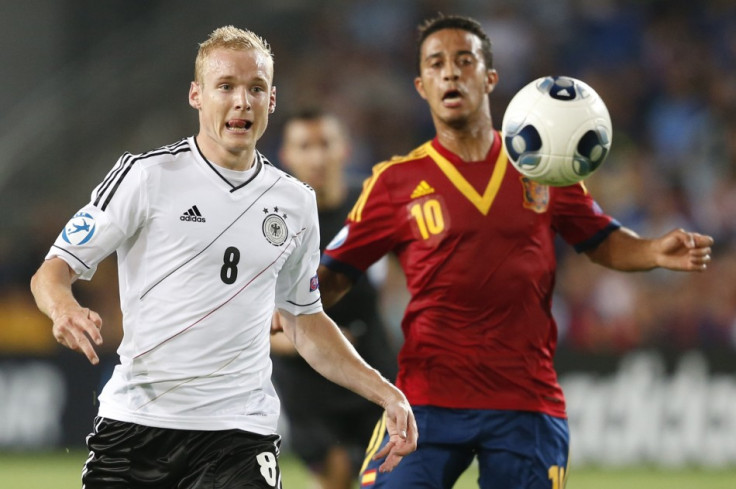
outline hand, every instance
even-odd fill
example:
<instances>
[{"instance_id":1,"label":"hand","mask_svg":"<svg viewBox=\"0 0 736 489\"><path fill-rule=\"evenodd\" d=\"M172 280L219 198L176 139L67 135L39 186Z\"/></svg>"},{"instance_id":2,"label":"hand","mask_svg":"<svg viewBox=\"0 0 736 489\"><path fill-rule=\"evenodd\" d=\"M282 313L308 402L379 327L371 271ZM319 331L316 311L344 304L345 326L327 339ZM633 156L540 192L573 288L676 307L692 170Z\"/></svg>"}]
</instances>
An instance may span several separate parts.
<instances>
[{"instance_id":1,"label":"hand","mask_svg":"<svg viewBox=\"0 0 736 489\"><path fill-rule=\"evenodd\" d=\"M97 346L101 345L103 341L101 333L102 320L96 312L89 309L77 306L68 310L61 311L54 315L52 332L58 343L74 351L84 354L93 365L99 364L99 358L94 348L93 343Z\"/></svg>"},{"instance_id":2,"label":"hand","mask_svg":"<svg viewBox=\"0 0 736 489\"><path fill-rule=\"evenodd\" d=\"M402 400L388 405L385 411L387 430L389 434L389 442L378 452L374 455L373 460L378 460L385 457L386 458L379 468L379 472L390 472L399 464L403 457L415 451L417 447L418 434L416 422L413 412L405 397Z\"/></svg>"},{"instance_id":3,"label":"hand","mask_svg":"<svg viewBox=\"0 0 736 489\"><path fill-rule=\"evenodd\" d=\"M704 271L711 260L711 247L715 241L709 236L686 231L682 229L676 229L657 239L653 243L657 258L658 266L672 270L687 271Z\"/></svg>"}]
</instances>

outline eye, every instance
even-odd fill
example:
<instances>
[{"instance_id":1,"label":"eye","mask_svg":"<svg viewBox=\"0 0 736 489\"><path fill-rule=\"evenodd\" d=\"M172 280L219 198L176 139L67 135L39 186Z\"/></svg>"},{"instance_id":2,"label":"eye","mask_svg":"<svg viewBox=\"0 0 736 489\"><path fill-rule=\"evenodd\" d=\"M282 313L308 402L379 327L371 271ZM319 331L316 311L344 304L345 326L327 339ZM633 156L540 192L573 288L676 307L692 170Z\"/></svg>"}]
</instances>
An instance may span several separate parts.
<instances>
[{"instance_id":1,"label":"eye","mask_svg":"<svg viewBox=\"0 0 736 489\"><path fill-rule=\"evenodd\" d=\"M231 90L232 86L228 83L222 83L224 84L220 84L218 88L221 90L226 91L227 91Z\"/></svg>"}]
</instances>

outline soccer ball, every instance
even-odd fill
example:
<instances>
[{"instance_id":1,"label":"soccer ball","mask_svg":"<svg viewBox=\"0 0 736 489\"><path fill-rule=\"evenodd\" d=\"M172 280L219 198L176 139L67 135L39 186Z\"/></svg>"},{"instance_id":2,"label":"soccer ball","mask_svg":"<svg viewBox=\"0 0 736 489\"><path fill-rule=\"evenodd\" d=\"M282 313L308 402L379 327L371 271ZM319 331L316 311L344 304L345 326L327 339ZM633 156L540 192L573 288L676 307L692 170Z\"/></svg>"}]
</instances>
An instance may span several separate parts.
<instances>
[{"instance_id":1,"label":"soccer ball","mask_svg":"<svg viewBox=\"0 0 736 489\"><path fill-rule=\"evenodd\" d=\"M564 76L546 76L538 79L523 87L511 100L506 110L502 124L502 133L507 154L514 167L523 175L534 181L550 186L567 186L585 179L597 170L605 160L610 150L612 139L612 124L607 108L600 96L587 84L577 79Z\"/></svg>"}]
</instances>

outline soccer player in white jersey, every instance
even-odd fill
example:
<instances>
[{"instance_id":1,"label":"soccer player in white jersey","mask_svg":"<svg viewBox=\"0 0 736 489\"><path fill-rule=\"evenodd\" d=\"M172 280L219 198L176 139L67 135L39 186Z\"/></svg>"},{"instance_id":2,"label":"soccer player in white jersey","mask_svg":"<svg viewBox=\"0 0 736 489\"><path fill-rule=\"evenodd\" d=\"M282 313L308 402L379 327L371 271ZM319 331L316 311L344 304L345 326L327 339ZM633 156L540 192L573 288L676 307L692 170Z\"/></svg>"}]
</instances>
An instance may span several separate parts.
<instances>
[{"instance_id":1,"label":"soccer player in white jersey","mask_svg":"<svg viewBox=\"0 0 736 489\"><path fill-rule=\"evenodd\" d=\"M99 261L116 251L124 335L118 351L121 361L99 397L99 412L87 441L90 451L81 480L85 489L129 487L181 488L282 487L278 462L280 438L276 432L280 405L271 382L269 335L274 307L280 311L284 329L304 358L322 375L382 406L394 444L378 456L385 457L383 470L390 470L417 447L416 420L402 392L365 363L322 310L316 272L319 260L319 233L315 195L312 189L272 166L255 148L276 105L272 54L268 44L252 32L228 26L217 29L199 47L188 102L199 114L199 134L141 155L124 154L91 194L91 200L69 220L30 283L38 308L53 320L53 334L59 343L86 356L93 365L99 361L94 347L102 343L100 315L76 302L71 285L78 278L91 279Z\"/></svg>"}]
</instances>

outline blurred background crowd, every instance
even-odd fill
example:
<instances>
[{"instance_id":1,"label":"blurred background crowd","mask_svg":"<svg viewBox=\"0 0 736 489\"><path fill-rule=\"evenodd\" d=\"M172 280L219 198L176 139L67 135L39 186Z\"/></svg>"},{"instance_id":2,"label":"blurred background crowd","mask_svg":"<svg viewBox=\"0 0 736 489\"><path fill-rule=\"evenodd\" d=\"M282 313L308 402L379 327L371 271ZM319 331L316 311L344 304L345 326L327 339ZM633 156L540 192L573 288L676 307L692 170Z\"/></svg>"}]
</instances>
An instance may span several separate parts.
<instances>
[{"instance_id":1,"label":"blurred background crowd","mask_svg":"<svg viewBox=\"0 0 736 489\"><path fill-rule=\"evenodd\" d=\"M29 279L59 231L124 151L143 152L193 134L198 120L186 101L197 45L214 27L229 24L252 29L272 43L276 62L277 110L258 149L275 161L281 116L301 106L319 104L341 117L350 128L354 150L349 175L358 181L366 177L372 164L408 151L434 135L428 110L413 88L416 65L414 41L416 23L439 12L468 14L482 22L492 39L500 82L491 97L494 124L499 128L507 101L527 82L544 75L568 75L584 79L605 99L615 128L612 151L603 168L586 182L603 209L642 235L658 235L678 226L713 235L716 241L713 264L705 274L664 273L622 274L599 269L561 243L555 312L560 329L560 349L589 352L623 352L639 348L736 350L736 3L732 0L424 0L298 0L240 1L108 0L30 0L0 5L0 85L0 208L3 212L0 251L0 353L50 353L56 350L48 319L36 312L28 288ZM114 349L118 315L113 257L101 267L92 285L79 284L80 299L96 307L106 321L107 348ZM405 298L401 277L396 273L384 298L384 314L397 327Z\"/></svg>"}]
</instances>

